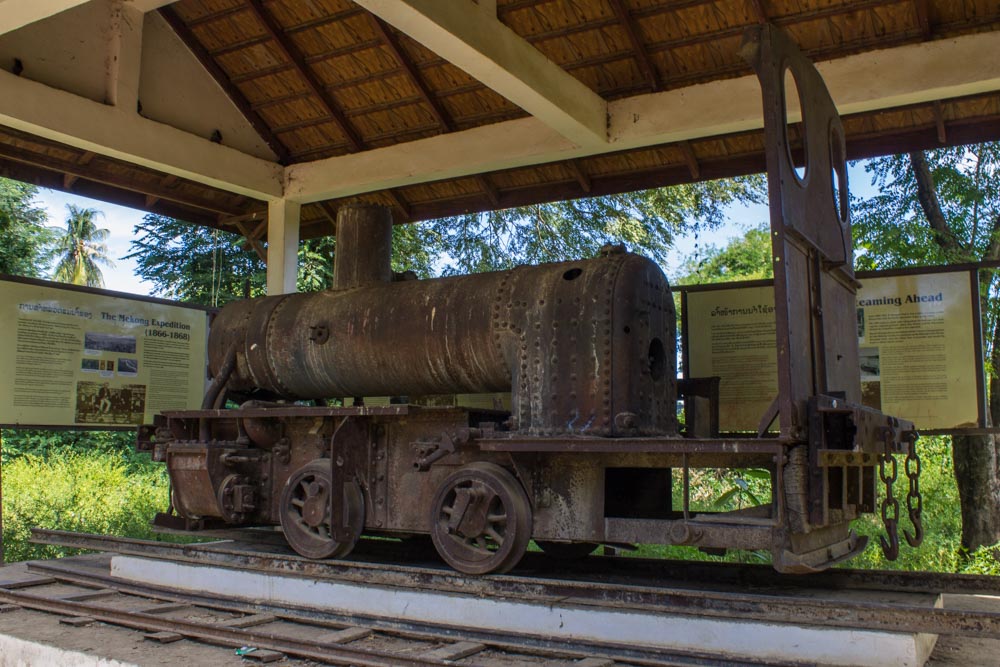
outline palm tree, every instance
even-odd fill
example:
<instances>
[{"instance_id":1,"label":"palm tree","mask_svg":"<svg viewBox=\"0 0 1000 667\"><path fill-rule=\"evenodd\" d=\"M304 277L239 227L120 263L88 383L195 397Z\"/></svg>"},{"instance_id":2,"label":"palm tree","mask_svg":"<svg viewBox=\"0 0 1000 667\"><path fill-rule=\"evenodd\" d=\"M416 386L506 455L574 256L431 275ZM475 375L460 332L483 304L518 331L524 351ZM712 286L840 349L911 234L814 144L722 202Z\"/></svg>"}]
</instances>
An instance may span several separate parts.
<instances>
[{"instance_id":1,"label":"palm tree","mask_svg":"<svg viewBox=\"0 0 1000 667\"><path fill-rule=\"evenodd\" d=\"M69 216L66 222L66 230L62 232L56 244L56 255L58 260L53 277L57 281L94 287L103 287L103 276L98 264L113 268L114 263L108 256L108 248L105 242L111 233L106 229L99 229L95 222L96 217L104 214L96 209L82 208L68 203Z\"/></svg>"}]
</instances>

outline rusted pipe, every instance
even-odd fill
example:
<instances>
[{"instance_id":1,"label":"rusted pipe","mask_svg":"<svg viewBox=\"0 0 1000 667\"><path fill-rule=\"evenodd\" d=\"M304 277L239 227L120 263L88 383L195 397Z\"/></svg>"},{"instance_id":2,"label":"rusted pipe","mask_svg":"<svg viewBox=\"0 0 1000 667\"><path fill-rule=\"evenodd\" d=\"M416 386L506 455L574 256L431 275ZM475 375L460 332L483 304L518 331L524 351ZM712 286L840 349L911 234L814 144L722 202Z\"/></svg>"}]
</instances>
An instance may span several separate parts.
<instances>
[{"instance_id":1,"label":"rusted pipe","mask_svg":"<svg viewBox=\"0 0 1000 667\"><path fill-rule=\"evenodd\" d=\"M216 401L229 379L235 367L237 355L238 344L235 340L228 348L223 364L215 375L203 399L201 409L212 409L215 405Z\"/></svg>"},{"instance_id":2,"label":"rusted pipe","mask_svg":"<svg viewBox=\"0 0 1000 667\"><path fill-rule=\"evenodd\" d=\"M332 290L344 290L392 281L391 259L392 243L392 221L391 210L387 207L368 205L343 206L338 212L336 226L336 246Z\"/></svg>"}]
</instances>

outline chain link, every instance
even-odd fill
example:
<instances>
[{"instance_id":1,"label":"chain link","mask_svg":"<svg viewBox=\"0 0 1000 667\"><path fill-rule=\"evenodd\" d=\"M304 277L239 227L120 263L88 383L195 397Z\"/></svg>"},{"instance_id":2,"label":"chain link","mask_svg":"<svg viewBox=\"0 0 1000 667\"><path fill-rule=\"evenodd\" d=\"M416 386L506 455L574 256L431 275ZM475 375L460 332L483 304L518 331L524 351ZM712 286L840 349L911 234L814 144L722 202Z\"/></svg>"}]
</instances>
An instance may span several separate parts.
<instances>
[{"instance_id":1,"label":"chain link","mask_svg":"<svg viewBox=\"0 0 1000 667\"><path fill-rule=\"evenodd\" d=\"M919 546L923 539L922 514L922 497L919 486L919 478L921 471L921 461L917 452L916 444L917 436L911 432L906 434L909 446L904 466L904 471L909 481L909 486L906 498L908 515L915 531L911 534L904 530L904 536L908 544L913 547Z\"/></svg>"},{"instance_id":2,"label":"chain link","mask_svg":"<svg viewBox=\"0 0 1000 667\"><path fill-rule=\"evenodd\" d=\"M883 451L879 456L879 476L884 485L885 492L881 507L881 515L888 538L880 536L881 547L887 560L893 561L898 558L899 550L898 524L899 514L899 504L894 496L893 485L898 476L898 465L893 453L894 431L888 427L883 430Z\"/></svg>"}]
</instances>

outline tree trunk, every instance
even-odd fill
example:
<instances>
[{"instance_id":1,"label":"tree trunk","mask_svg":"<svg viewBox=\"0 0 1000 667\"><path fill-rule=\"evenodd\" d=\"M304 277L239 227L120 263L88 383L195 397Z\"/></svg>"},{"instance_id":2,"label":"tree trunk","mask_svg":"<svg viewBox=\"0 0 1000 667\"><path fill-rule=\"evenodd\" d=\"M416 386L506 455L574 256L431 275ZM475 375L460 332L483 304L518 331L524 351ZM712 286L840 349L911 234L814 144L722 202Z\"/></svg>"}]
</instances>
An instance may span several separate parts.
<instances>
[{"instance_id":1,"label":"tree trunk","mask_svg":"<svg viewBox=\"0 0 1000 667\"><path fill-rule=\"evenodd\" d=\"M971 550L1000 541L1000 461L997 437L990 435L953 437L953 459L962 515L962 546ZM950 261L960 260L967 252L947 222L940 205L930 169L923 152L911 152L909 156L916 180L918 201L934 234L935 240L945 252ZM989 423L996 424L1000 421L1000 383L995 376L989 378L991 394ZM1000 251L1000 216L994 219L990 242L983 259L996 259ZM992 359L994 369L1000 368L997 364L1000 360L1000 320L992 333Z\"/></svg>"},{"instance_id":2,"label":"tree trunk","mask_svg":"<svg viewBox=\"0 0 1000 667\"><path fill-rule=\"evenodd\" d=\"M1000 481L998 477L997 442L994 436L985 435L981 436L953 436L953 461L961 508L962 524L962 546L971 551L979 547L1000 541Z\"/></svg>"},{"instance_id":3,"label":"tree trunk","mask_svg":"<svg viewBox=\"0 0 1000 667\"><path fill-rule=\"evenodd\" d=\"M953 458L962 514L962 546L971 551L979 547L1000 542L1000 459L997 436L986 435L982 436L953 436ZM988 378L989 388L988 423L994 425L1000 423L1000 379L994 374ZM1000 367L1000 319L997 318L992 334L991 355L990 363L995 370ZM994 229L1000 227L1000 218L996 218ZM988 250L987 254L996 254L994 250Z\"/></svg>"}]
</instances>

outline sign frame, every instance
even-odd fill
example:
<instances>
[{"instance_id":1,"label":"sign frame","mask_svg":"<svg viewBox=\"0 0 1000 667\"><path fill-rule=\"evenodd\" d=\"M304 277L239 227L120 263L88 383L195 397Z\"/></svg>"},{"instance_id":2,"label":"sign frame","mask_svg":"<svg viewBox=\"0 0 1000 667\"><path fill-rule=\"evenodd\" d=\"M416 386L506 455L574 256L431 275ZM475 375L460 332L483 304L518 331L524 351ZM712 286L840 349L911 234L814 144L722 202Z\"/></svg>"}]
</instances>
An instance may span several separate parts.
<instances>
[{"instance_id":1,"label":"sign frame","mask_svg":"<svg viewBox=\"0 0 1000 667\"><path fill-rule=\"evenodd\" d=\"M206 338L218 308L191 303L149 296L132 294L108 289L84 286L0 273L0 283L6 282L86 294L96 296L181 308L203 312L207 318L206 327ZM17 423L0 422L0 429L68 431L137 431L138 425L83 424L65 425Z\"/></svg>"},{"instance_id":2,"label":"sign frame","mask_svg":"<svg viewBox=\"0 0 1000 667\"><path fill-rule=\"evenodd\" d=\"M874 271L860 271L856 273L857 280L946 273L967 273L970 283L971 306L973 321L973 351L976 376L977 408L977 426L971 427L920 430L923 435L973 435L1000 434L1000 426L988 426L988 405L987 400L979 271L986 269L997 269L1000 263L983 262L949 265L936 265ZM690 377L688 302L688 293L718 291L747 288L773 287L774 281L770 279L751 280L687 285L672 285L671 290L680 295L681 313L681 366L685 377Z\"/></svg>"}]
</instances>

